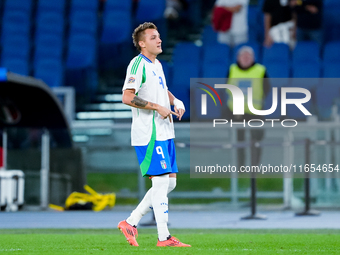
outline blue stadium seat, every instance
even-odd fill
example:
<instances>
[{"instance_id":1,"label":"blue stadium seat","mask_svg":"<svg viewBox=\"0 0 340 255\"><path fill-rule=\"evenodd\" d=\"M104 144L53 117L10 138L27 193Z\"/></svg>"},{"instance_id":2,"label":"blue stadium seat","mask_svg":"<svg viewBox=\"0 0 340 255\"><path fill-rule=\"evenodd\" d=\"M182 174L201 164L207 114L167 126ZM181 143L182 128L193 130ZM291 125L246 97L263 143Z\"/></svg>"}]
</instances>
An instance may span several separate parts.
<instances>
[{"instance_id":1,"label":"blue stadium seat","mask_svg":"<svg viewBox=\"0 0 340 255\"><path fill-rule=\"evenodd\" d=\"M179 91L180 90L189 90L190 88L190 79L193 78L199 78L200 76L200 67L199 63L190 62L186 63L180 62L174 62L173 69L173 80L171 88L173 90Z\"/></svg>"},{"instance_id":2,"label":"blue stadium seat","mask_svg":"<svg viewBox=\"0 0 340 255\"><path fill-rule=\"evenodd\" d=\"M23 24L29 22L30 22L30 17L25 12L21 11L13 10L15 11L9 11L5 12L2 19L4 24L2 25L11 24Z\"/></svg>"},{"instance_id":3,"label":"blue stadium seat","mask_svg":"<svg viewBox=\"0 0 340 255\"><path fill-rule=\"evenodd\" d=\"M264 65L267 65L269 63L278 62L285 63L289 63L290 61L290 52L289 47L287 44L275 43L269 48L265 47L263 49L263 56L262 61Z\"/></svg>"},{"instance_id":4,"label":"blue stadium seat","mask_svg":"<svg viewBox=\"0 0 340 255\"><path fill-rule=\"evenodd\" d=\"M95 36L90 35L86 34L74 34L70 36L68 43L68 49L66 63L66 81L68 85L75 86L76 92L82 94L88 92L94 92L96 88L97 82L97 45Z\"/></svg>"},{"instance_id":5,"label":"blue stadium seat","mask_svg":"<svg viewBox=\"0 0 340 255\"><path fill-rule=\"evenodd\" d=\"M124 1L120 0L106 0L104 9L106 10L104 11L113 11L111 10L118 11L123 11L131 13L132 7L132 1L128 0Z\"/></svg>"},{"instance_id":6,"label":"blue stadium seat","mask_svg":"<svg viewBox=\"0 0 340 255\"><path fill-rule=\"evenodd\" d=\"M174 49L173 56L173 62L175 63L183 62L181 63L190 62L199 63L201 60L201 48L190 42L181 42L176 44Z\"/></svg>"},{"instance_id":7,"label":"blue stadium seat","mask_svg":"<svg viewBox=\"0 0 340 255\"><path fill-rule=\"evenodd\" d=\"M64 0L52 1L54 0L39 0L37 4L37 16L47 12L57 12L63 14L65 13L66 3L66 1Z\"/></svg>"},{"instance_id":8,"label":"blue stadium seat","mask_svg":"<svg viewBox=\"0 0 340 255\"><path fill-rule=\"evenodd\" d=\"M30 71L29 64L27 60L21 58L17 58L12 57L8 58L2 58L1 65L2 67L6 67L10 72L19 73L17 74L28 76Z\"/></svg>"},{"instance_id":9,"label":"blue stadium seat","mask_svg":"<svg viewBox=\"0 0 340 255\"><path fill-rule=\"evenodd\" d=\"M63 86L63 82L64 70L62 62L60 59L51 59L45 58L47 59L41 59L35 64L34 69L34 77L41 79L50 87L58 87Z\"/></svg>"},{"instance_id":10,"label":"blue stadium seat","mask_svg":"<svg viewBox=\"0 0 340 255\"><path fill-rule=\"evenodd\" d=\"M298 42L293 52L292 59L294 64L295 63L301 63L301 64L306 62L319 63L320 61L320 48L317 42L313 41L302 41Z\"/></svg>"},{"instance_id":11,"label":"blue stadium seat","mask_svg":"<svg viewBox=\"0 0 340 255\"><path fill-rule=\"evenodd\" d=\"M131 31L132 27L130 14L126 12L120 11L109 11L104 14L103 21L103 27L100 42L106 44L116 44L124 42L131 40Z\"/></svg>"},{"instance_id":12,"label":"blue stadium seat","mask_svg":"<svg viewBox=\"0 0 340 255\"><path fill-rule=\"evenodd\" d=\"M186 63L180 62L182 63L174 63L173 68L173 77L171 87L169 85L169 90L178 98L183 101L184 104L186 108L186 111L184 115L183 114L183 119L189 119L190 115L190 78L195 78L199 77L199 73L200 65L197 63Z\"/></svg>"},{"instance_id":13,"label":"blue stadium seat","mask_svg":"<svg viewBox=\"0 0 340 255\"><path fill-rule=\"evenodd\" d=\"M213 44L217 43L217 32L214 31L211 25L206 25L204 28L202 36L203 47L204 46L207 44L213 43Z\"/></svg>"},{"instance_id":14,"label":"blue stadium seat","mask_svg":"<svg viewBox=\"0 0 340 255\"><path fill-rule=\"evenodd\" d=\"M294 64L296 63L293 63L292 70L293 74L293 78L317 78L321 77L321 67L319 63L307 62L302 65L300 63Z\"/></svg>"},{"instance_id":15,"label":"blue stadium seat","mask_svg":"<svg viewBox=\"0 0 340 255\"><path fill-rule=\"evenodd\" d=\"M323 77L326 78L340 78L340 71L339 73L340 67L340 62L326 62L328 63L324 63L323 70Z\"/></svg>"},{"instance_id":16,"label":"blue stadium seat","mask_svg":"<svg viewBox=\"0 0 340 255\"><path fill-rule=\"evenodd\" d=\"M56 12L48 12L44 13L40 14L42 15L37 16L36 23L36 29L35 38L37 38L41 36L41 35L52 34L62 37L64 36L64 25L65 20L64 19L63 14Z\"/></svg>"},{"instance_id":17,"label":"blue stadium seat","mask_svg":"<svg viewBox=\"0 0 340 255\"><path fill-rule=\"evenodd\" d=\"M324 63L328 63L335 62L339 63L340 61L340 41L334 41L327 43L324 47L323 59Z\"/></svg>"},{"instance_id":18,"label":"blue stadium seat","mask_svg":"<svg viewBox=\"0 0 340 255\"><path fill-rule=\"evenodd\" d=\"M75 33L89 33L95 35L97 34L98 23L97 12L90 10L79 10L81 11L75 10L72 14L70 18L70 34Z\"/></svg>"},{"instance_id":19,"label":"blue stadium seat","mask_svg":"<svg viewBox=\"0 0 340 255\"><path fill-rule=\"evenodd\" d=\"M290 77L290 65L287 63L274 62L270 62L264 67L266 67L268 76L270 78L286 78Z\"/></svg>"},{"instance_id":20,"label":"blue stadium seat","mask_svg":"<svg viewBox=\"0 0 340 255\"><path fill-rule=\"evenodd\" d=\"M100 68L104 69L113 68L126 67L131 59L132 55L131 39L132 29L132 21L130 12L117 10L109 10L104 13L102 33L100 37L99 58ZM121 61L117 61L118 58Z\"/></svg>"},{"instance_id":21,"label":"blue stadium seat","mask_svg":"<svg viewBox=\"0 0 340 255\"><path fill-rule=\"evenodd\" d=\"M196 78L200 77L200 54L201 48L192 43L184 42L176 44L173 55L173 78L171 86L169 89L174 95L183 101L186 107L186 111L182 119L189 119L190 115L190 78Z\"/></svg>"},{"instance_id":22,"label":"blue stadium seat","mask_svg":"<svg viewBox=\"0 0 340 255\"><path fill-rule=\"evenodd\" d=\"M34 63L36 63L43 59L47 58L62 61L63 59L63 38L57 35L53 34L48 34L44 35L45 34L42 35L36 39L35 44Z\"/></svg>"},{"instance_id":23,"label":"blue stadium seat","mask_svg":"<svg viewBox=\"0 0 340 255\"><path fill-rule=\"evenodd\" d=\"M217 60L220 61L226 61L226 63L229 63L230 55L230 48L226 44L214 43L215 44L203 45L203 62L213 62Z\"/></svg>"},{"instance_id":24,"label":"blue stadium seat","mask_svg":"<svg viewBox=\"0 0 340 255\"><path fill-rule=\"evenodd\" d=\"M256 42L248 42L250 43L241 44L234 47L233 52L233 57L232 59L233 63L236 63L237 59L237 54L239 49L244 46L248 46L252 48L254 51L255 57L255 61L259 63L261 63L261 54L260 49L261 49L260 45Z\"/></svg>"},{"instance_id":25,"label":"blue stadium seat","mask_svg":"<svg viewBox=\"0 0 340 255\"><path fill-rule=\"evenodd\" d=\"M8 37L3 41L2 54L2 59L17 58L19 58L28 61L30 57L30 52L31 48L30 41L29 39L28 41L26 36L17 34L19 35Z\"/></svg>"},{"instance_id":26,"label":"blue stadium seat","mask_svg":"<svg viewBox=\"0 0 340 255\"><path fill-rule=\"evenodd\" d=\"M97 12L99 4L99 1L97 0L85 0L87 1L81 0L72 0L71 3L71 13L75 12L76 11L83 11L85 10L90 11ZM124 2L126 1L121 1ZM126 2L128 2L127 0Z\"/></svg>"},{"instance_id":27,"label":"blue stadium seat","mask_svg":"<svg viewBox=\"0 0 340 255\"><path fill-rule=\"evenodd\" d=\"M21 11L25 12L30 15L32 10L32 6L33 6L32 0L6 0L4 6L4 12L6 13L9 11Z\"/></svg>"},{"instance_id":28,"label":"blue stadium seat","mask_svg":"<svg viewBox=\"0 0 340 255\"><path fill-rule=\"evenodd\" d=\"M2 30L2 41L6 38L12 36L12 35L21 34L27 37L31 36L30 35L31 24L29 15L28 14L22 11L9 11L11 12L6 12L3 17Z\"/></svg>"},{"instance_id":29,"label":"blue stadium seat","mask_svg":"<svg viewBox=\"0 0 340 255\"><path fill-rule=\"evenodd\" d=\"M66 67L70 69L77 68L83 68L92 67L96 65L96 41L95 37L87 34L74 34L70 36L68 44L68 51L67 56Z\"/></svg>"},{"instance_id":30,"label":"blue stadium seat","mask_svg":"<svg viewBox=\"0 0 340 255\"><path fill-rule=\"evenodd\" d=\"M141 23L146 21L150 21L151 22L157 20L163 19L163 16L166 5L166 1L164 0L139 0L137 10L136 17L136 21L137 23Z\"/></svg>"},{"instance_id":31,"label":"blue stadium seat","mask_svg":"<svg viewBox=\"0 0 340 255\"><path fill-rule=\"evenodd\" d=\"M227 45L215 43L215 44L204 45L203 47L202 76L205 78L225 78L230 64L230 49Z\"/></svg>"}]
</instances>

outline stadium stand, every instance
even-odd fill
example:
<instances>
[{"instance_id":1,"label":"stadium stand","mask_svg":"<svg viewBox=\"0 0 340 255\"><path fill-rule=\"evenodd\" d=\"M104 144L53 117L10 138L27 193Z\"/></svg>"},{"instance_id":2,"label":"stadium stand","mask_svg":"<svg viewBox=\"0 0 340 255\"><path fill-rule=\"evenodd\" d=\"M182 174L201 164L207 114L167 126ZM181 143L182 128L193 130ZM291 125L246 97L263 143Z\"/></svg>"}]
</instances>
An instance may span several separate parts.
<instances>
[{"instance_id":1,"label":"stadium stand","mask_svg":"<svg viewBox=\"0 0 340 255\"><path fill-rule=\"evenodd\" d=\"M264 47L263 50L263 57L262 61L265 66L266 66L271 63L279 62L284 63L289 63L290 61L290 51L288 45L279 43L275 43L269 48Z\"/></svg>"},{"instance_id":2,"label":"stadium stand","mask_svg":"<svg viewBox=\"0 0 340 255\"><path fill-rule=\"evenodd\" d=\"M202 39L203 45L206 45L212 43L216 43L217 41L217 34L213 29L211 25L206 25L203 30L202 35Z\"/></svg>"},{"instance_id":3,"label":"stadium stand","mask_svg":"<svg viewBox=\"0 0 340 255\"><path fill-rule=\"evenodd\" d=\"M65 14L66 6L66 0L50 1L52 0L38 0L37 7L37 16L38 16L44 13L54 12L59 13L64 15Z\"/></svg>"},{"instance_id":4,"label":"stadium stand","mask_svg":"<svg viewBox=\"0 0 340 255\"><path fill-rule=\"evenodd\" d=\"M163 16L166 1L152 0L141 0L137 3L132 1L106 0L101 6L99 0L74 0L70 1L60 0L56 1L46 0L1 0L0 4L1 20L1 64L18 73L44 77L42 63L48 63L46 70L48 78L53 76L51 66L56 66L55 74L58 79L54 86L78 84L77 91L83 91L87 85L94 89L98 81L93 80L97 73L106 72L117 70L113 79L122 79L123 71L135 53L131 41L131 34L134 26L144 21L152 21L158 26L163 42L163 54L159 57L168 61L162 61L164 71L169 73L167 80L170 88L181 93L190 87L187 77L224 77L229 65L236 60L236 52L242 45L236 46L233 50L217 43L217 34L207 20L201 19L199 25L202 31L201 35L189 35L184 38L190 41L201 39L202 46L200 50L194 44L171 38L167 39L166 21ZM254 49L256 61L265 65L270 78L279 78L291 77L298 78L317 77L332 78L339 77L338 71L340 66L340 19L338 14L340 10L340 2L336 0L325 0L323 10L325 45L318 46L314 41L298 42L294 50L290 51L287 45L275 44L269 48L262 47L263 39L263 25L262 0L258 0L256 5L250 3L248 11L249 41L246 45L250 46ZM188 0L182 14L187 15L186 20L183 24L190 32L195 31L196 21L192 16L201 14L200 7L202 3L198 0ZM275 86L279 87L284 86L286 81L282 79L282 84L276 79ZM84 45L76 46L76 41L83 37ZM80 70L85 70L86 75L75 74ZM86 76L92 77L90 82L86 81ZM81 54L83 50L88 54ZM189 92L182 96L189 96Z\"/></svg>"},{"instance_id":5,"label":"stadium stand","mask_svg":"<svg viewBox=\"0 0 340 255\"><path fill-rule=\"evenodd\" d=\"M68 45L68 49L66 63L66 72L65 76L67 84L75 87L78 94L90 93L95 91L96 86L97 82L95 79L97 72L97 45L95 36L87 34L72 34L69 38Z\"/></svg>"},{"instance_id":6,"label":"stadium stand","mask_svg":"<svg viewBox=\"0 0 340 255\"><path fill-rule=\"evenodd\" d=\"M18 58L22 59L28 62L30 58L31 42L24 36L19 34L19 35L14 36L6 38L3 43L2 56L2 61L6 60L4 59Z\"/></svg>"},{"instance_id":7,"label":"stadium stand","mask_svg":"<svg viewBox=\"0 0 340 255\"><path fill-rule=\"evenodd\" d=\"M125 11L124 9L120 10L112 10L108 9L104 11L103 24L102 32L100 37L99 54L99 67L104 70L109 68L126 67L132 56L132 45L127 41L131 40L132 21L130 12ZM118 58L121 61L117 61Z\"/></svg>"},{"instance_id":8,"label":"stadium stand","mask_svg":"<svg viewBox=\"0 0 340 255\"><path fill-rule=\"evenodd\" d=\"M283 78L290 77L290 65L289 63L271 62L273 63L268 63L266 66L269 78Z\"/></svg>"},{"instance_id":9,"label":"stadium stand","mask_svg":"<svg viewBox=\"0 0 340 255\"><path fill-rule=\"evenodd\" d=\"M97 0L85 0L87 1L81 0L72 0L71 3L71 13L73 13L75 11L92 11L97 12L99 4L99 1ZM130 2L128 1L120 1L123 2Z\"/></svg>"},{"instance_id":10,"label":"stadium stand","mask_svg":"<svg viewBox=\"0 0 340 255\"><path fill-rule=\"evenodd\" d=\"M52 58L61 61L63 61L63 39L62 37L55 34L41 34L40 36L36 38L35 42L34 63L35 63L42 59L47 58L51 59Z\"/></svg>"},{"instance_id":11,"label":"stadium stand","mask_svg":"<svg viewBox=\"0 0 340 255\"><path fill-rule=\"evenodd\" d=\"M57 59L53 58L49 59L45 58L37 61L34 68L34 77L41 79L50 87L58 87L63 86L63 82L64 68L61 59Z\"/></svg>"},{"instance_id":12,"label":"stadium stand","mask_svg":"<svg viewBox=\"0 0 340 255\"><path fill-rule=\"evenodd\" d=\"M47 12L43 13L39 14L41 15L37 15L36 21L35 32L35 40L39 40L40 36L48 34L52 34L59 37L63 39L64 38L65 28L65 20L63 14L59 12Z\"/></svg>"},{"instance_id":13,"label":"stadium stand","mask_svg":"<svg viewBox=\"0 0 340 255\"><path fill-rule=\"evenodd\" d=\"M319 44L313 41L301 41L299 42L298 42L292 54L292 61L294 64L310 62L315 63L320 63L320 49Z\"/></svg>"},{"instance_id":14,"label":"stadium stand","mask_svg":"<svg viewBox=\"0 0 340 255\"><path fill-rule=\"evenodd\" d=\"M173 92L176 97L181 98L186 106L186 111L184 115L183 114L183 119L188 119L190 114L190 78L195 78L200 77L201 48L197 46L193 43L187 42L184 42L176 44L173 55L173 78L172 83L169 87L169 90Z\"/></svg>"},{"instance_id":15,"label":"stadium stand","mask_svg":"<svg viewBox=\"0 0 340 255\"><path fill-rule=\"evenodd\" d=\"M217 78L226 77L226 75L228 71L230 63L230 49L227 45L223 44L216 43L214 44L210 44L207 46L203 46L202 72L202 77L207 78Z\"/></svg>"},{"instance_id":16,"label":"stadium stand","mask_svg":"<svg viewBox=\"0 0 340 255\"><path fill-rule=\"evenodd\" d=\"M339 72L340 68L340 62L325 62L323 68L323 77L326 78L335 78L340 76Z\"/></svg>"},{"instance_id":17,"label":"stadium stand","mask_svg":"<svg viewBox=\"0 0 340 255\"><path fill-rule=\"evenodd\" d=\"M105 3L105 11L116 10L123 11L131 13L132 9L132 1L128 1L114 0L106 0Z\"/></svg>"},{"instance_id":18,"label":"stadium stand","mask_svg":"<svg viewBox=\"0 0 340 255\"><path fill-rule=\"evenodd\" d=\"M31 24L31 20L29 14L26 12L18 10L8 10L3 14L2 25L2 41L3 41L8 38L13 37L14 37L19 34L20 35L27 36L25 37L30 38Z\"/></svg>"},{"instance_id":19,"label":"stadium stand","mask_svg":"<svg viewBox=\"0 0 340 255\"><path fill-rule=\"evenodd\" d=\"M83 33L88 34L92 34L97 37L98 26L98 22L96 9L92 9L94 10L74 10L71 14L69 22L70 22L70 29L69 33L72 34L77 34L77 33L81 34Z\"/></svg>"},{"instance_id":20,"label":"stadium stand","mask_svg":"<svg viewBox=\"0 0 340 255\"><path fill-rule=\"evenodd\" d=\"M18 0L7 0L6 2L5 0L4 9L5 13L7 13L13 11L21 11L26 13L29 15L31 14L33 6L33 1L31 0L24 0L26 1Z\"/></svg>"},{"instance_id":21,"label":"stadium stand","mask_svg":"<svg viewBox=\"0 0 340 255\"><path fill-rule=\"evenodd\" d=\"M332 41L330 42L329 42L324 46L323 59L324 63L340 63L340 41Z\"/></svg>"},{"instance_id":22,"label":"stadium stand","mask_svg":"<svg viewBox=\"0 0 340 255\"><path fill-rule=\"evenodd\" d=\"M130 32L132 28L130 14L124 11L111 11L109 10L105 12L103 19L103 27L100 42L104 44L117 44L126 42L131 39L131 34Z\"/></svg>"},{"instance_id":23,"label":"stadium stand","mask_svg":"<svg viewBox=\"0 0 340 255\"><path fill-rule=\"evenodd\" d=\"M292 70L293 68L292 72L293 78L317 78L321 77L321 68L320 63L314 62L304 62L302 65L301 62L297 62L299 63L293 63ZM304 87L309 87L309 85L304 85Z\"/></svg>"},{"instance_id":24,"label":"stadium stand","mask_svg":"<svg viewBox=\"0 0 340 255\"><path fill-rule=\"evenodd\" d=\"M166 0L140 0L138 4L138 6L136 14L136 22L138 23L142 23L146 21L150 21L151 22L156 21L163 20L163 15L165 8L166 4Z\"/></svg>"},{"instance_id":25,"label":"stadium stand","mask_svg":"<svg viewBox=\"0 0 340 255\"><path fill-rule=\"evenodd\" d=\"M22 75L29 75L29 67L28 62L23 59L19 58L12 57L10 58L6 58L2 59L1 64L1 65L6 67L8 70L8 71L16 73Z\"/></svg>"}]
</instances>

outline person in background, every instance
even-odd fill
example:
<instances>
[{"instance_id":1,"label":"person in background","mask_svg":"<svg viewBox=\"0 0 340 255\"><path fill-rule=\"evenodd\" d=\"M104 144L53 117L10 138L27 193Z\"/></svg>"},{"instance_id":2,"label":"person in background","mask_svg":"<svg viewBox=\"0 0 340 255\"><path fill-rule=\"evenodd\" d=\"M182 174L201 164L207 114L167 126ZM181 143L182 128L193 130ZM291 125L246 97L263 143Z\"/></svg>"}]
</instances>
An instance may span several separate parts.
<instances>
[{"instance_id":1,"label":"person in background","mask_svg":"<svg viewBox=\"0 0 340 255\"><path fill-rule=\"evenodd\" d=\"M177 19L179 16L179 14L182 10L183 9L183 5L182 1L178 0L166 0L166 8L164 12L164 17L168 19Z\"/></svg>"},{"instance_id":2,"label":"person in background","mask_svg":"<svg viewBox=\"0 0 340 255\"><path fill-rule=\"evenodd\" d=\"M224 32L218 32L218 36L217 39L219 43L223 43L233 47L240 44L248 42L248 8L249 0L217 0L214 6L223 7L227 10L232 13L231 24L230 29Z\"/></svg>"},{"instance_id":3,"label":"person in background","mask_svg":"<svg viewBox=\"0 0 340 255\"><path fill-rule=\"evenodd\" d=\"M246 95L248 87L251 87L253 91L253 104L254 108L259 110L263 109L264 101L270 90L270 85L267 79L268 77L265 66L255 62L255 57L253 49L248 46L242 46L237 53L237 63L232 64L227 75L228 83L237 86L242 90L244 95ZM245 115L232 115L233 107L233 98L231 92L227 89L228 99L227 103L229 112L233 121L238 122L248 121L255 118L260 120L262 116L256 116L249 110L247 102L247 97L245 96L245 107L244 105ZM252 141L255 142L261 141L264 135L264 130L255 128L250 131ZM245 165L245 148L238 148L238 167ZM241 128L237 130L237 141L242 143L245 139L245 129ZM256 148L254 152L255 164L258 165L260 161L261 153L261 148Z\"/></svg>"},{"instance_id":4,"label":"person in background","mask_svg":"<svg viewBox=\"0 0 340 255\"><path fill-rule=\"evenodd\" d=\"M297 26L296 37L297 41L312 40L316 41L321 46L323 42L322 23L322 14L323 0L290 0L290 5L293 9L295 15L296 13L296 28Z\"/></svg>"},{"instance_id":5,"label":"person in background","mask_svg":"<svg viewBox=\"0 0 340 255\"><path fill-rule=\"evenodd\" d=\"M295 22L293 20L292 11L289 5L289 0L265 0L262 9L264 13L264 27L265 31L264 46L269 47L274 43L284 43L289 44L292 48L294 45L293 34Z\"/></svg>"}]
</instances>

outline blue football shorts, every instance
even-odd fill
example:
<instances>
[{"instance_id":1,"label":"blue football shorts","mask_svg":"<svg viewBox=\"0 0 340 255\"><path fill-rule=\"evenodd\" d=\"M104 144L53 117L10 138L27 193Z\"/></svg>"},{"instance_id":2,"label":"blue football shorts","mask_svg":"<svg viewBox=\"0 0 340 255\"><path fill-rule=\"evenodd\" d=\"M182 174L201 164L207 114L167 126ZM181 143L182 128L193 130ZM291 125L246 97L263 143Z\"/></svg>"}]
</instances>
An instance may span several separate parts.
<instances>
[{"instance_id":1,"label":"blue football shorts","mask_svg":"<svg viewBox=\"0 0 340 255\"><path fill-rule=\"evenodd\" d=\"M141 171L143 176L154 176L161 175L169 173L177 173L178 169L176 161L176 157L175 146L173 139L171 139L164 141L151 141L148 145L144 146L135 146L135 148L140 166Z\"/></svg>"}]
</instances>

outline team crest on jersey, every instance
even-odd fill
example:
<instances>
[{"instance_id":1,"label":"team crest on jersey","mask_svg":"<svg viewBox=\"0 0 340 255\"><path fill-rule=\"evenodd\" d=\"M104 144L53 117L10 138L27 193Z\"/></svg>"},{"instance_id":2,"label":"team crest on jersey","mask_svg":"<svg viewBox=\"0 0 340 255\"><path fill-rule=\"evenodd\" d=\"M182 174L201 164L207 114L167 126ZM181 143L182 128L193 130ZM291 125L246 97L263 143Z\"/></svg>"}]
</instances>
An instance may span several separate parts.
<instances>
[{"instance_id":1,"label":"team crest on jersey","mask_svg":"<svg viewBox=\"0 0 340 255\"><path fill-rule=\"evenodd\" d=\"M166 169L167 167L165 160L163 160L160 162L163 169Z\"/></svg>"},{"instance_id":2,"label":"team crest on jersey","mask_svg":"<svg viewBox=\"0 0 340 255\"><path fill-rule=\"evenodd\" d=\"M128 81L128 83L134 83L135 82L135 78L134 77L130 77Z\"/></svg>"}]
</instances>

